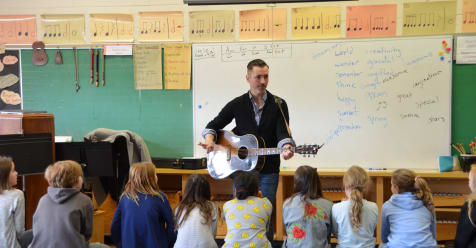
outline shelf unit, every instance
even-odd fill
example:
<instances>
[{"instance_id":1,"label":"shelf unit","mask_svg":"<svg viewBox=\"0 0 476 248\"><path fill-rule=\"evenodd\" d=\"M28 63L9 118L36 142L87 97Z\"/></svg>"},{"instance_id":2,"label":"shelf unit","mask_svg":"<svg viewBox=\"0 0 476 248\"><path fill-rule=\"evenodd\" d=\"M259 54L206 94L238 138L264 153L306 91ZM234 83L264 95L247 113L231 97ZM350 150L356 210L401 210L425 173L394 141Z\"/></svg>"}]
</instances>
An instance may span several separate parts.
<instances>
[{"instance_id":1,"label":"shelf unit","mask_svg":"<svg viewBox=\"0 0 476 248\"><path fill-rule=\"evenodd\" d=\"M442 172L423 170L414 171L420 176L425 178L429 184L433 192L435 192L434 198L437 218L439 220L437 224L437 241L453 240L456 232L456 222L458 218L460 209L464 202L469 191L468 184L468 174L460 171L450 172ZM222 205L226 201L231 199L232 193L232 184L230 179L216 180L210 177L206 169L198 170L185 170L158 168L156 172L158 176L160 189L172 189L176 191L182 191L185 187L186 180L192 174L198 173L206 175L210 183L211 187L212 200L216 200L218 205ZM282 215L282 206L286 198L292 195L293 187L293 183L294 169L286 169L280 171L280 176L276 198L276 204L278 207L272 212L276 221L275 230L275 240L283 240L285 236ZM379 207L379 217L383 203L390 198L392 194L390 189L392 170L387 170L383 171L368 171L373 183L366 195L366 199L370 201L376 202ZM346 169L317 169L321 180L324 197L334 202L338 202L345 196L342 185L342 178L345 173ZM226 233L226 226L223 220L219 224L218 229L217 238L223 238ZM376 231L376 237L377 243L381 243L380 238L380 219ZM337 242L334 237L331 242Z\"/></svg>"}]
</instances>

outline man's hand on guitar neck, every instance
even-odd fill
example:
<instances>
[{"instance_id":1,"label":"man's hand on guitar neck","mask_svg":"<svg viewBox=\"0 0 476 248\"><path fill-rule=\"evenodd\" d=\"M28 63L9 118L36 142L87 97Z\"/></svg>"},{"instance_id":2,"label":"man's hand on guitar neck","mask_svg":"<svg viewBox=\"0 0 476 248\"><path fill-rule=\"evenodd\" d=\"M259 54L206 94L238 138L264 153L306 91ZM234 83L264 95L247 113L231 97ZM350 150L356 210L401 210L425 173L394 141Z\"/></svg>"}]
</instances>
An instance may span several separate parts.
<instances>
[{"instance_id":1,"label":"man's hand on guitar neck","mask_svg":"<svg viewBox=\"0 0 476 248\"><path fill-rule=\"evenodd\" d=\"M199 142L199 144L197 144L207 151L207 153L213 151L215 145L214 143L214 139L215 139L214 135L209 133L205 135L205 143Z\"/></svg>"},{"instance_id":2,"label":"man's hand on guitar neck","mask_svg":"<svg viewBox=\"0 0 476 248\"><path fill-rule=\"evenodd\" d=\"M281 153L285 161L286 160L287 160L293 157L294 153L291 149L292 149L292 145L290 144L286 144L282 147L286 150L281 151L283 152Z\"/></svg>"}]
</instances>

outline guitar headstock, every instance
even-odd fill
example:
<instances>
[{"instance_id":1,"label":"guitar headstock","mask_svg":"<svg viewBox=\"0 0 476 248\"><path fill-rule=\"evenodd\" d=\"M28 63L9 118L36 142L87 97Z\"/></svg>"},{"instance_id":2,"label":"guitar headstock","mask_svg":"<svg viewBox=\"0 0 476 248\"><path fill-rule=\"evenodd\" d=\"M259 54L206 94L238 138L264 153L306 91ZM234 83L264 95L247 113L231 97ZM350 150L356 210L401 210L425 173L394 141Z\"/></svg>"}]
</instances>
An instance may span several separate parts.
<instances>
[{"instance_id":1,"label":"guitar headstock","mask_svg":"<svg viewBox=\"0 0 476 248\"><path fill-rule=\"evenodd\" d=\"M317 154L318 150L323 147L324 144L320 145L300 145L295 147L295 152L304 155L313 155Z\"/></svg>"}]
</instances>

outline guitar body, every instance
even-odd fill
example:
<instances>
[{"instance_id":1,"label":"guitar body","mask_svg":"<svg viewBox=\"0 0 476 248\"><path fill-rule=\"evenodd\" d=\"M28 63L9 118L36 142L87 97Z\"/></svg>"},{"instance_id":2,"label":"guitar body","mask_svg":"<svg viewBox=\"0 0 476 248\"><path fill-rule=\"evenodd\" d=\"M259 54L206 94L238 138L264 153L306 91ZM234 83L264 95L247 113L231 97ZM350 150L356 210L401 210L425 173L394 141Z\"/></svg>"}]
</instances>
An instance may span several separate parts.
<instances>
[{"instance_id":1,"label":"guitar body","mask_svg":"<svg viewBox=\"0 0 476 248\"><path fill-rule=\"evenodd\" d=\"M237 170L245 171L260 170L263 168L265 160L265 156L254 155L248 151L251 149L263 148L265 144L263 139L250 134L241 136L238 136L226 130L219 130L217 134L217 141L213 151L212 151L207 154L207 165L209 173L213 178L222 179L227 177Z\"/></svg>"}]
</instances>

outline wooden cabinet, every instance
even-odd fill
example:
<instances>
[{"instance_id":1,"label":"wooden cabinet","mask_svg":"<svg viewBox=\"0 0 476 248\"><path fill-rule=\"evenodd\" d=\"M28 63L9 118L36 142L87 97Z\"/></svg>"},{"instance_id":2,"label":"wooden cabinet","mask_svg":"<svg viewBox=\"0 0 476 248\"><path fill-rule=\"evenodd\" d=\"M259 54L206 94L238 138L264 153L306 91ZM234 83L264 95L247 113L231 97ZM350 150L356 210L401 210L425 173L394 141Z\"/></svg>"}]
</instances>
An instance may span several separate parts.
<instances>
[{"instance_id":1,"label":"wooden cabinet","mask_svg":"<svg viewBox=\"0 0 476 248\"><path fill-rule=\"evenodd\" d=\"M456 232L456 224L458 219L460 208L463 204L469 191L468 184L468 174L463 172L451 172L421 171L415 170L416 173L427 180L434 194L437 220L437 241L453 240ZM159 186L163 189L173 189L179 191L184 189L187 178L192 174L198 173L207 175L211 188L212 197L220 206L225 201L231 199L232 191L232 184L230 179L220 180L216 180L208 176L207 170L156 169L158 176ZM376 233L377 243L381 243L380 238L380 218L381 208L384 202L390 199L392 194L390 190L392 170L385 171L368 171L373 182L365 198L371 201L376 202L379 208L379 222L377 226ZM274 212L276 220L275 231L275 240L284 240L285 232L283 225L282 210L282 206L286 198L292 196L294 169L281 170L276 199L276 204ZM318 171L321 181L324 197L334 202L340 201L345 195L342 184L342 178L345 174L345 170L322 169ZM224 222L219 224L217 238L223 238L226 233L226 226Z\"/></svg>"},{"instance_id":2,"label":"wooden cabinet","mask_svg":"<svg viewBox=\"0 0 476 248\"><path fill-rule=\"evenodd\" d=\"M54 118L52 114L44 113L34 113L30 114L22 113L16 113L12 114L0 114L0 135L13 134L49 133L50 133L53 140L55 135ZM32 217L36 209L39 200L46 192L48 185L42 174L34 175L25 176L23 186L25 195L26 227L28 230L32 225ZM54 141L52 141L52 161L54 161L55 153Z\"/></svg>"}]
</instances>

